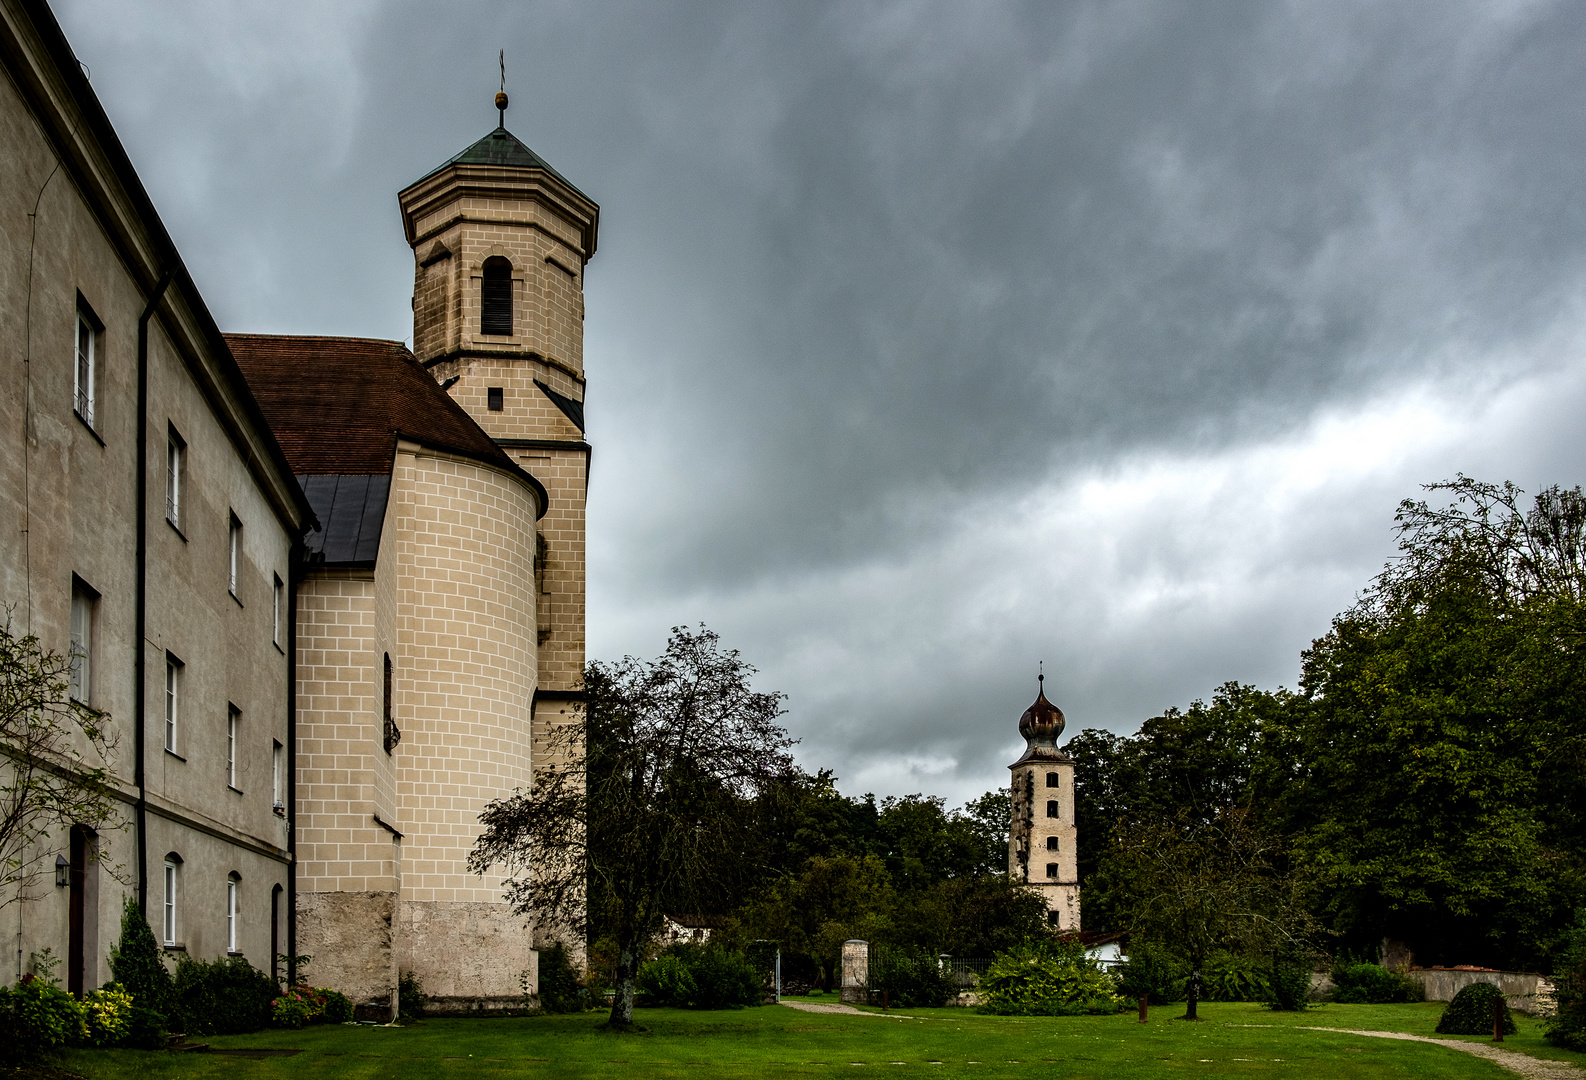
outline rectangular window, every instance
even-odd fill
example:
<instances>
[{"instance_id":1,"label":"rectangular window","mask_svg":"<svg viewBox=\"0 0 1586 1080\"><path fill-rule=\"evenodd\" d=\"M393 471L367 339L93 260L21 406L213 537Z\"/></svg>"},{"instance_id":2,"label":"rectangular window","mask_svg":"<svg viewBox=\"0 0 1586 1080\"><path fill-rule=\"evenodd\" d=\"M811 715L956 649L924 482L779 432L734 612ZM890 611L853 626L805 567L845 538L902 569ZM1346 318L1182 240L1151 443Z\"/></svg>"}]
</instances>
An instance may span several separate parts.
<instances>
[{"instance_id":1,"label":"rectangular window","mask_svg":"<svg viewBox=\"0 0 1586 1080\"><path fill-rule=\"evenodd\" d=\"M234 789L238 789L237 764L237 751L240 711L234 706L228 706L227 721L227 748L226 771L228 786Z\"/></svg>"},{"instance_id":2,"label":"rectangular window","mask_svg":"<svg viewBox=\"0 0 1586 1080\"><path fill-rule=\"evenodd\" d=\"M272 740L272 788L273 808L278 816L284 816L285 803L283 760L284 756L284 748L280 742Z\"/></svg>"},{"instance_id":3,"label":"rectangular window","mask_svg":"<svg viewBox=\"0 0 1586 1080\"><path fill-rule=\"evenodd\" d=\"M99 330L98 323L79 296L76 324L76 338L74 380L74 409L91 428L94 423L95 389Z\"/></svg>"},{"instance_id":4,"label":"rectangular window","mask_svg":"<svg viewBox=\"0 0 1586 1080\"><path fill-rule=\"evenodd\" d=\"M165 688L165 750L176 753L178 702L181 662L168 653L166 663Z\"/></svg>"},{"instance_id":5,"label":"rectangular window","mask_svg":"<svg viewBox=\"0 0 1586 1080\"><path fill-rule=\"evenodd\" d=\"M487 387L487 407L488 411L495 411L499 412L504 410L504 387Z\"/></svg>"},{"instance_id":6,"label":"rectangular window","mask_svg":"<svg viewBox=\"0 0 1586 1080\"><path fill-rule=\"evenodd\" d=\"M227 880L227 911L226 915L227 929L227 950L231 953L237 953L237 934L238 880L233 876Z\"/></svg>"},{"instance_id":7,"label":"rectangular window","mask_svg":"<svg viewBox=\"0 0 1586 1080\"><path fill-rule=\"evenodd\" d=\"M1056 772L1048 772L1046 775L1046 787L1053 788L1059 787L1060 774Z\"/></svg>"},{"instance_id":8,"label":"rectangular window","mask_svg":"<svg viewBox=\"0 0 1586 1080\"><path fill-rule=\"evenodd\" d=\"M185 443L174 427L169 427L168 432L166 497L166 515L171 524L180 528L181 524L182 500L185 469Z\"/></svg>"},{"instance_id":9,"label":"rectangular window","mask_svg":"<svg viewBox=\"0 0 1586 1080\"><path fill-rule=\"evenodd\" d=\"M1046 817L1051 818L1055 818L1059 817L1059 803L1055 800L1049 800L1046 804Z\"/></svg>"},{"instance_id":10,"label":"rectangular window","mask_svg":"<svg viewBox=\"0 0 1586 1080\"><path fill-rule=\"evenodd\" d=\"M176 945L176 886L177 872L175 863L168 860L164 864L164 885L163 934L164 942L167 946Z\"/></svg>"},{"instance_id":11,"label":"rectangular window","mask_svg":"<svg viewBox=\"0 0 1586 1080\"><path fill-rule=\"evenodd\" d=\"M70 643L69 693L71 698L84 704L92 704L92 657L94 613L98 594L74 575L71 612Z\"/></svg>"},{"instance_id":12,"label":"rectangular window","mask_svg":"<svg viewBox=\"0 0 1586 1080\"><path fill-rule=\"evenodd\" d=\"M1046 839L1046 848L1048 851L1055 852L1059 850L1059 838L1056 836L1048 836Z\"/></svg>"},{"instance_id":13,"label":"rectangular window","mask_svg":"<svg viewBox=\"0 0 1586 1080\"><path fill-rule=\"evenodd\" d=\"M1048 863L1046 866L1046 877L1050 879L1055 879L1059 877L1059 868L1057 863Z\"/></svg>"},{"instance_id":14,"label":"rectangular window","mask_svg":"<svg viewBox=\"0 0 1586 1080\"><path fill-rule=\"evenodd\" d=\"M277 574L273 579L273 642L279 647L282 643L282 619L284 599L284 584Z\"/></svg>"},{"instance_id":15,"label":"rectangular window","mask_svg":"<svg viewBox=\"0 0 1586 1080\"><path fill-rule=\"evenodd\" d=\"M228 588L233 596L237 596L238 586L239 559L240 553L242 525L238 518L233 513L230 518L229 537Z\"/></svg>"},{"instance_id":16,"label":"rectangular window","mask_svg":"<svg viewBox=\"0 0 1586 1080\"><path fill-rule=\"evenodd\" d=\"M389 755L400 741L401 733L394 720L393 711L393 665L388 653L383 656L383 744L385 752Z\"/></svg>"}]
</instances>

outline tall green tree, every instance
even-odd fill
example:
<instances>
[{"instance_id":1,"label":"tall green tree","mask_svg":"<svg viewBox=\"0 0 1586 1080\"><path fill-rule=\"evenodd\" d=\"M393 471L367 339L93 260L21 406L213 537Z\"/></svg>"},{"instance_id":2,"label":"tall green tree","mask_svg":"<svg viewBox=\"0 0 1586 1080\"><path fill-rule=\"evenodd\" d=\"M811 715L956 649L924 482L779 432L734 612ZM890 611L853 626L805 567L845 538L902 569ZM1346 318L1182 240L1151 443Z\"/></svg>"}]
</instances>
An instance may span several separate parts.
<instances>
[{"instance_id":1,"label":"tall green tree","mask_svg":"<svg viewBox=\"0 0 1586 1080\"><path fill-rule=\"evenodd\" d=\"M654 660L591 661L585 669L583 724L567 730L562 743L535 772L534 786L490 803L480 817L483 830L469 856L469 868L480 874L499 864L508 872L507 897L518 912L583 935L609 936L617 946L616 984L610 1024L617 1029L632 1027L634 980L646 943L656 935L668 906L708 911L730 892L736 854L745 849L743 806L783 783L795 770L788 752L793 743L779 723L781 695L752 690L753 669L711 631L674 627L663 654Z\"/></svg>"}]
</instances>

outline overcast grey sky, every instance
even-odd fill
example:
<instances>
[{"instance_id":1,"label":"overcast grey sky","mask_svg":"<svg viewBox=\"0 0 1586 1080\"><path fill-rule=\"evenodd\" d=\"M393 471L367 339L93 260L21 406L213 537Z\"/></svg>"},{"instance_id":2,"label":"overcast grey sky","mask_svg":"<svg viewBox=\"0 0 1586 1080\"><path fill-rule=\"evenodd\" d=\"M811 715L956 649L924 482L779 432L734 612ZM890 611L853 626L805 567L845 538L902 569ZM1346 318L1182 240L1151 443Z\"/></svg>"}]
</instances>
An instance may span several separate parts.
<instances>
[{"instance_id":1,"label":"overcast grey sky","mask_svg":"<svg viewBox=\"0 0 1586 1080\"><path fill-rule=\"evenodd\" d=\"M1527 488L1581 481L1586 390L1586 79L1586 5L1542 2L1088 3L242 3L57 0L57 13L218 320L226 330L409 338L412 269L394 194L495 126L496 51L507 52L510 128L602 206L600 244L587 275L588 415L596 448L589 509L591 656L654 655L672 624L708 622L784 692L805 766L835 768L845 792L935 792L957 802L1005 782L1039 659L1072 733L1088 726L1124 731L1227 680L1294 685L1301 653L1390 555L1397 500L1458 471Z\"/></svg>"}]
</instances>

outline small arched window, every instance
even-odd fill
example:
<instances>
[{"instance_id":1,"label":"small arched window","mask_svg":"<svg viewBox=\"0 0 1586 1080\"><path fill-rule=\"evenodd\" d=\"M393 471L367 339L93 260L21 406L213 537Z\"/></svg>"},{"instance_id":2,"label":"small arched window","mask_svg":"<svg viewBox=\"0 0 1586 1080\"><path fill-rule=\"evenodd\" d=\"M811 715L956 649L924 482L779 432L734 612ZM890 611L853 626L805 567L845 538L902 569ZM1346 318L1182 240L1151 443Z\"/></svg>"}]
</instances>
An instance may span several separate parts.
<instances>
[{"instance_id":1,"label":"small arched window","mask_svg":"<svg viewBox=\"0 0 1586 1080\"><path fill-rule=\"evenodd\" d=\"M1059 817L1059 803L1055 800L1048 800L1046 804L1046 816L1049 818L1055 818Z\"/></svg>"},{"instance_id":2,"label":"small arched window","mask_svg":"<svg viewBox=\"0 0 1586 1080\"><path fill-rule=\"evenodd\" d=\"M512 291L511 263L504 257L494 256L485 260L483 267L481 319L481 333L485 335L511 336L513 332Z\"/></svg>"},{"instance_id":3,"label":"small arched window","mask_svg":"<svg viewBox=\"0 0 1586 1080\"><path fill-rule=\"evenodd\" d=\"M1060 786L1060 774L1056 772L1046 772L1046 786L1049 788L1055 788Z\"/></svg>"},{"instance_id":4,"label":"small arched window","mask_svg":"<svg viewBox=\"0 0 1586 1080\"><path fill-rule=\"evenodd\" d=\"M238 915L240 899L240 875L233 871L228 875L226 892L227 902L226 918L227 932L227 953L238 953Z\"/></svg>"},{"instance_id":5,"label":"small arched window","mask_svg":"<svg viewBox=\"0 0 1586 1080\"><path fill-rule=\"evenodd\" d=\"M177 893L179 881L179 869L183 861L180 855L173 851L166 854L163 865L164 888L162 929L163 933L163 943L169 947L177 944L178 915L177 908Z\"/></svg>"}]
</instances>

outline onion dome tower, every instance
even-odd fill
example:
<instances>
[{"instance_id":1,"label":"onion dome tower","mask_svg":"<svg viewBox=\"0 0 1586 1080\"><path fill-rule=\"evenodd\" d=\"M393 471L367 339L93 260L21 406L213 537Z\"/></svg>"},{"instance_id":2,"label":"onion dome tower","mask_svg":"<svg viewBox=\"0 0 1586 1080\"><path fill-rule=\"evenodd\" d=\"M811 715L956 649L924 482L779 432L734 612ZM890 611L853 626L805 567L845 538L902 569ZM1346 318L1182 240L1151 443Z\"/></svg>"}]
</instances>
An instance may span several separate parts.
<instances>
[{"instance_id":1,"label":"onion dome tower","mask_svg":"<svg viewBox=\"0 0 1586 1080\"><path fill-rule=\"evenodd\" d=\"M1044 673L1038 675L1038 698L1020 717L1018 728L1027 745L1021 757L1010 766L1012 810L1009 839L1009 878L1038 892L1045 900L1053 927L1064 930L1080 929L1079 888L1077 878L1077 832L1074 821L1073 760L1056 745L1065 725L1064 713L1044 696Z\"/></svg>"}]
</instances>

